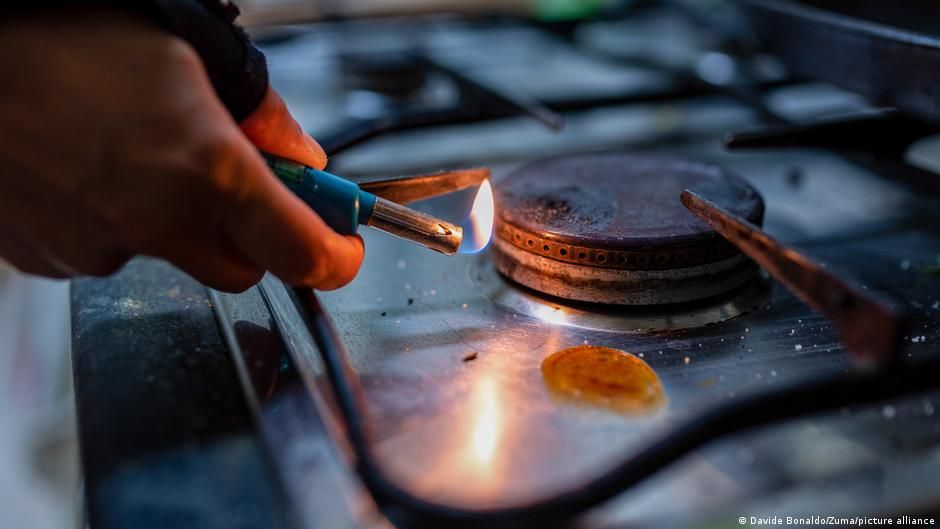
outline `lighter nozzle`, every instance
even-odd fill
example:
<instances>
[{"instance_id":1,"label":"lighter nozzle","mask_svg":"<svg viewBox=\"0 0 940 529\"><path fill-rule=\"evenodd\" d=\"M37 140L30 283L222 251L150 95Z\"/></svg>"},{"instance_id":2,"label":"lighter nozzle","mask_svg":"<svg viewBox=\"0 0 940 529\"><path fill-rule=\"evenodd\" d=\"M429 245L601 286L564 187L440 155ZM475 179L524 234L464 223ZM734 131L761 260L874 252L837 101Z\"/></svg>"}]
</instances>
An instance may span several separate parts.
<instances>
[{"instance_id":1,"label":"lighter nozzle","mask_svg":"<svg viewBox=\"0 0 940 529\"><path fill-rule=\"evenodd\" d=\"M416 243L446 255L452 255L456 253L463 238L463 231L461 227L434 217L378 197L371 216L366 225Z\"/></svg>"}]
</instances>

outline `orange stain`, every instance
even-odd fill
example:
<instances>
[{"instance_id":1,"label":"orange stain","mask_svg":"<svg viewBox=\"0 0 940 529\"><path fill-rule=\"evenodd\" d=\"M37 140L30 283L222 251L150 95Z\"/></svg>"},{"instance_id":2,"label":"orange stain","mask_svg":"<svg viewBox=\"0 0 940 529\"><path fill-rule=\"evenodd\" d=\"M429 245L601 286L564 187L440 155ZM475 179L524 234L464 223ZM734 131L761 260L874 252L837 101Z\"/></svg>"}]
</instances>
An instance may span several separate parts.
<instances>
[{"instance_id":1,"label":"orange stain","mask_svg":"<svg viewBox=\"0 0 940 529\"><path fill-rule=\"evenodd\" d=\"M626 352L606 347L584 345L565 349L552 354L543 361L541 368L544 381L553 394L574 402L607 408L624 414L635 415L649 414L663 407L667 401L661 382L651 367L642 360Z\"/></svg>"}]
</instances>

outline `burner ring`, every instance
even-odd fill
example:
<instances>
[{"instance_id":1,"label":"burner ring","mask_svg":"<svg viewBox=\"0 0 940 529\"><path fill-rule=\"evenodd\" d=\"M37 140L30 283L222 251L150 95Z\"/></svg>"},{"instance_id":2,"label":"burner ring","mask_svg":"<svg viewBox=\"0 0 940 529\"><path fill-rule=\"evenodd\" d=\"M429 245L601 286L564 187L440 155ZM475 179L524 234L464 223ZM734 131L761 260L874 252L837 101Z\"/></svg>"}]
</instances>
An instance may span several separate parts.
<instances>
[{"instance_id":1,"label":"burner ring","mask_svg":"<svg viewBox=\"0 0 940 529\"><path fill-rule=\"evenodd\" d=\"M755 224L761 225L764 203L756 190L739 178L714 166L627 154L596 154L543 160L524 165L499 183L493 256L498 270L513 280L535 290L558 297L581 301L630 305L680 303L714 296L737 287L753 278L758 268L732 245L686 210L678 200L682 189L690 188L712 199Z\"/></svg>"},{"instance_id":2,"label":"burner ring","mask_svg":"<svg viewBox=\"0 0 940 529\"><path fill-rule=\"evenodd\" d=\"M656 305L682 303L712 297L737 288L753 278L758 269L754 263L741 254L735 255L727 259L679 269L653 270L625 270L574 265L550 259L521 250L497 238L494 243L494 261L499 271L519 283L540 292L562 298L588 302L624 305Z\"/></svg>"},{"instance_id":3,"label":"burner ring","mask_svg":"<svg viewBox=\"0 0 940 529\"><path fill-rule=\"evenodd\" d=\"M722 241L717 242L709 246L668 249L657 251L635 250L612 250L565 244L513 226L505 223L500 223L496 228L498 238L528 252L560 261L585 266L625 270L658 270L697 266L722 260L739 255L739 251L732 244Z\"/></svg>"}]
</instances>

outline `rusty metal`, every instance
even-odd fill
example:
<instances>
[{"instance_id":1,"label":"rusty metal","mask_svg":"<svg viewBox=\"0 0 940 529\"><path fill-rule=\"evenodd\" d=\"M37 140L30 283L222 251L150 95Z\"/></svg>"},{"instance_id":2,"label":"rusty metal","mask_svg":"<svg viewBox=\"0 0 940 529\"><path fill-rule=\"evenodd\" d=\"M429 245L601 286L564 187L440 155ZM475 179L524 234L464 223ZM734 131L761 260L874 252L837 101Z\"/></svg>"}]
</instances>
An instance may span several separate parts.
<instances>
[{"instance_id":1,"label":"rusty metal","mask_svg":"<svg viewBox=\"0 0 940 529\"><path fill-rule=\"evenodd\" d=\"M681 203L764 268L775 278L807 304L833 321L843 341L861 363L867 365L882 365L892 363L896 358L903 327L903 319L898 310L892 303L873 294L832 273L819 263L794 249L782 244L745 219L689 190L681 193Z\"/></svg>"},{"instance_id":2,"label":"rusty metal","mask_svg":"<svg viewBox=\"0 0 940 529\"><path fill-rule=\"evenodd\" d=\"M663 270L623 270L575 265L549 259L524 251L497 238L494 244L493 259L498 270L518 283L542 293L571 300L620 305L657 305L682 303L709 298L727 292L743 285L755 276L757 268L740 253L724 260L704 264L700 266Z\"/></svg>"},{"instance_id":3,"label":"rusty metal","mask_svg":"<svg viewBox=\"0 0 940 529\"><path fill-rule=\"evenodd\" d=\"M520 229L508 224L502 223L496 228L498 236L503 240L531 253L548 257L563 262L596 268L605 268L619 270L662 270L674 268L688 268L721 261L740 254L733 245L716 241L714 245L703 247L678 248L673 250L656 251L642 250L609 250L562 243L529 231Z\"/></svg>"},{"instance_id":4,"label":"rusty metal","mask_svg":"<svg viewBox=\"0 0 940 529\"><path fill-rule=\"evenodd\" d=\"M501 273L530 288L562 298L601 303L636 305L681 303L713 296L740 286L753 277L757 269L733 246L707 227L700 224L674 199L683 188L691 187L719 195L735 205L737 212L759 224L763 217L763 202L758 192L742 180L715 167L667 159L624 154L595 154L544 160L528 164L501 181L497 189L497 213L494 261Z\"/></svg>"},{"instance_id":5,"label":"rusty metal","mask_svg":"<svg viewBox=\"0 0 940 529\"><path fill-rule=\"evenodd\" d=\"M361 189L393 202L405 204L446 194L478 186L485 180L490 178L491 172L489 168L482 167L465 169L449 170L410 176L399 176L361 181L357 181Z\"/></svg>"}]
</instances>

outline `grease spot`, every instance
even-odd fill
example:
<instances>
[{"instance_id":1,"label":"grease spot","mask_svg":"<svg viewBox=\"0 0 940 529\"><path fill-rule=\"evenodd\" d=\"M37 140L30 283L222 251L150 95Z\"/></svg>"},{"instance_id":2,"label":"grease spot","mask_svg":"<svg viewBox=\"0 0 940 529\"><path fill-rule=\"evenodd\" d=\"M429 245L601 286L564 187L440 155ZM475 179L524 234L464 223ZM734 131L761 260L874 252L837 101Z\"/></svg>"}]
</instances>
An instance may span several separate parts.
<instances>
[{"instance_id":1,"label":"grease spot","mask_svg":"<svg viewBox=\"0 0 940 529\"><path fill-rule=\"evenodd\" d=\"M573 402L601 407L629 415L644 415L653 413L663 407L667 401L661 382L651 367L642 360L624 351L605 347L583 345L559 351L547 357L540 366L544 381L553 394Z\"/></svg>"}]
</instances>

